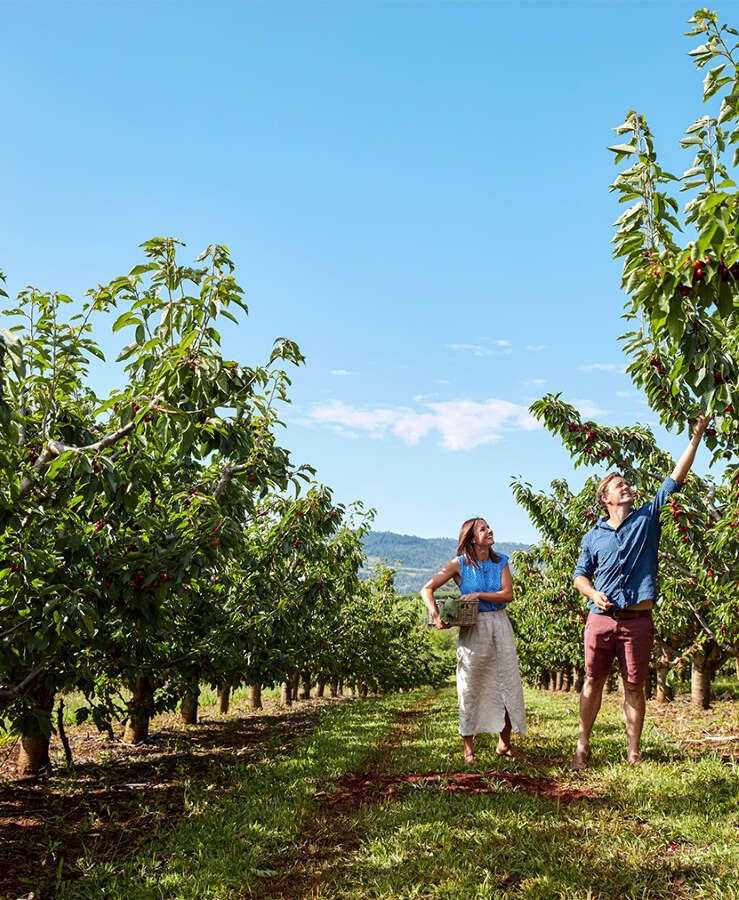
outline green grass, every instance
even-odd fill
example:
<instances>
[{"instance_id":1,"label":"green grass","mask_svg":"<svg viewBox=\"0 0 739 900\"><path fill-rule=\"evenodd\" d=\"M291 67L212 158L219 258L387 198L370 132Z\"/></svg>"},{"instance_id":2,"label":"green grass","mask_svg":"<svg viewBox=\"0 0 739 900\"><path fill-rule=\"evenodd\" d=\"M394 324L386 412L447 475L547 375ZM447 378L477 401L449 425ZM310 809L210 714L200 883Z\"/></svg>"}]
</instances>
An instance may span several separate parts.
<instances>
[{"instance_id":1,"label":"green grass","mask_svg":"<svg viewBox=\"0 0 739 900\"><path fill-rule=\"evenodd\" d=\"M739 900L739 771L715 754L691 759L660 737L647 721L643 744L645 763L636 769L625 764L625 742L617 696L606 700L594 732L592 768L580 775L568 770L577 721L577 696L527 693L529 733L517 741L527 760L517 763L495 757L492 737L478 738L476 772L504 769L591 793L593 797L567 805L492 781L488 794L454 794L430 785L402 786L392 800L345 810L315 806L310 797L317 790L331 790L331 781L374 757L388 773L462 771L455 692L451 686L429 696L425 717L412 720L377 754L377 743L392 725L398 708L423 701L420 694L404 694L327 708L320 728L289 757L255 764L234 763L229 783L215 795L204 783L191 785L184 821L129 859L103 865L83 860L84 877L62 887L60 898L189 898L280 897L283 884L290 884L290 897L355 898L529 898L533 900L634 900L680 898Z\"/></svg>"},{"instance_id":2,"label":"green grass","mask_svg":"<svg viewBox=\"0 0 739 900\"><path fill-rule=\"evenodd\" d=\"M324 712L320 728L290 756L251 764L234 758L226 783L215 786L202 779L187 786L185 817L176 828L166 827L134 858L102 863L92 857L79 860L83 878L61 885L57 896L61 898L215 898L234 898L246 885L257 884L272 873L273 860L283 857L300 838L304 814L316 784L324 784L360 766L383 736L397 709L410 703L417 695L403 694L328 707Z\"/></svg>"},{"instance_id":3,"label":"green grass","mask_svg":"<svg viewBox=\"0 0 739 900\"><path fill-rule=\"evenodd\" d=\"M645 737L646 763L636 770L624 764L623 730L615 708L609 703L600 716L594 740L594 767L582 777L567 771L576 723L575 698L527 694L531 733L518 743L527 755L527 763L505 767L593 791L595 799L566 805L512 790L501 782L491 794L475 796L413 790L400 803L366 806L357 819L356 830L366 838L359 852L316 896L343 898L500 898L654 898L739 898L739 783L736 766L725 766L716 756L690 761L671 747L660 744L648 727ZM455 709L445 702L413 743L403 747L393 760L393 769L424 771L459 769L459 741L454 734ZM487 739L474 769L485 771L507 765L493 755L493 744Z\"/></svg>"}]
</instances>

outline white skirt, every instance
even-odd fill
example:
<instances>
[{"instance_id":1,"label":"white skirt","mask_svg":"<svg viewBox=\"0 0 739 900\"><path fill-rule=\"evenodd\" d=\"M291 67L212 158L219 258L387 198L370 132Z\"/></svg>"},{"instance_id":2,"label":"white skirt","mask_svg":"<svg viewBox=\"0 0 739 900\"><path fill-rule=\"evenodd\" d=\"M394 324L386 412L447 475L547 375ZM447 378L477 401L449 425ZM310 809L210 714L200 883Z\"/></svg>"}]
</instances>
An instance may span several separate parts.
<instances>
[{"instance_id":1,"label":"white skirt","mask_svg":"<svg viewBox=\"0 0 739 900\"><path fill-rule=\"evenodd\" d=\"M507 710L514 733L525 733L526 727L523 692L512 627L505 610L479 613L476 625L460 627L457 648L457 687L459 707L459 733L464 736L502 731L505 725L505 714Z\"/></svg>"}]
</instances>

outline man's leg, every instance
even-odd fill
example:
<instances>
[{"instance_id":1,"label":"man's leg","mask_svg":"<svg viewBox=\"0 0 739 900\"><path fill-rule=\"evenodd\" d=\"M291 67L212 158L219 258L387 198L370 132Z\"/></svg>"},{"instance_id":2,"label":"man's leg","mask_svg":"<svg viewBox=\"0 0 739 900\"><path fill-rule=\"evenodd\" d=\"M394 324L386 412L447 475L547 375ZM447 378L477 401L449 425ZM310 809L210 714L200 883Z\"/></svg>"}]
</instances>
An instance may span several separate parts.
<instances>
[{"instance_id":1,"label":"man's leg","mask_svg":"<svg viewBox=\"0 0 739 900\"><path fill-rule=\"evenodd\" d=\"M628 620L623 620L618 623L616 647L624 688L624 717L627 735L627 759L629 763L634 764L641 762L639 747L646 707L644 684L649 672L649 661L653 643L654 629L651 616Z\"/></svg>"},{"instance_id":2,"label":"man's leg","mask_svg":"<svg viewBox=\"0 0 739 900\"><path fill-rule=\"evenodd\" d=\"M644 689L644 682L635 683L624 680L624 714L627 736L627 761L633 765L641 761L639 748L646 707Z\"/></svg>"},{"instance_id":3,"label":"man's leg","mask_svg":"<svg viewBox=\"0 0 739 900\"><path fill-rule=\"evenodd\" d=\"M604 615L595 614L591 612L586 622L584 634L585 668L585 681L581 692L578 742L571 764L572 770L580 770L587 766L590 754L590 735L601 704L603 688L610 672L615 652L615 620Z\"/></svg>"},{"instance_id":4,"label":"man's leg","mask_svg":"<svg viewBox=\"0 0 739 900\"><path fill-rule=\"evenodd\" d=\"M571 765L572 770L580 770L587 766L590 754L590 735L601 704L603 688L608 677L607 673L605 676L597 677L586 676L580 698L579 735L576 750Z\"/></svg>"}]
</instances>

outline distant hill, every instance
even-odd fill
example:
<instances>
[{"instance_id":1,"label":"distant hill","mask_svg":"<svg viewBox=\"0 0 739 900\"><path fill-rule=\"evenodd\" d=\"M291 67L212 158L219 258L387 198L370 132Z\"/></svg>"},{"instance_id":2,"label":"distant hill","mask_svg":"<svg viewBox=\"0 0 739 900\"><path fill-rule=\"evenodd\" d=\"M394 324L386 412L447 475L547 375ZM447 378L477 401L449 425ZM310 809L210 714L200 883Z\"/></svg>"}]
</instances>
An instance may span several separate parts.
<instances>
[{"instance_id":1,"label":"distant hill","mask_svg":"<svg viewBox=\"0 0 739 900\"><path fill-rule=\"evenodd\" d=\"M384 558L388 564L396 569L395 586L399 593L417 592L428 579L456 554L457 541L451 538L437 538L427 539L384 531L371 531L364 537L364 547L367 558L367 571ZM494 549L510 557L516 549L528 549L529 545L521 543L503 542L496 542Z\"/></svg>"}]
</instances>

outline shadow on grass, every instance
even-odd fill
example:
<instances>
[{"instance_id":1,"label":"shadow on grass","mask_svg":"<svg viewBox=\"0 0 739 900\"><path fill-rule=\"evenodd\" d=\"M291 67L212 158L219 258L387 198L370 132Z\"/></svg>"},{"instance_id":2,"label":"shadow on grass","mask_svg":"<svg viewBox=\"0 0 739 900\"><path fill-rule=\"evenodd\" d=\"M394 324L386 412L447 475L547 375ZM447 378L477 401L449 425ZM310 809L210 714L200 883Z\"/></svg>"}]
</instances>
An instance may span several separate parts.
<instances>
[{"instance_id":1,"label":"shadow on grass","mask_svg":"<svg viewBox=\"0 0 739 900\"><path fill-rule=\"evenodd\" d=\"M51 890L57 878L78 875L77 860L86 853L103 860L127 853L153 835L180 822L185 810L185 791L198 783L215 790L232 780L234 763L243 764L284 757L298 741L313 732L321 714L321 707L305 708L276 715L256 715L228 718L205 716L199 725L185 729L172 726L162 728L147 743L131 746L106 741L101 744L103 752L115 750L115 757L84 762L76 766L71 776L66 773L32 784L5 782L0 788L0 896L19 896L30 889Z\"/></svg>"},{"instance_id":2,"label":"shadow on grass","mask_svg":"<svg viewBox=\"0 0 739 900\"><path fill-rule=\"evenodd\" d=\"M638 816L622 817L605 808L589 804L563 805L550 798L534 797L512 791L502 782L486 795L444 794L430 790L416 790L364 808L355 818L317 810L313 828L301 853L268 882L253 886L250 896L273 900L300 897L349 898L394 898L420 897L529 898L535 900L594 897L609 900L703 896L729 897L738 871L718 855L712 859L697 853L690 841L675 841L671 827Z\"/></svg>"}]
</instances>

